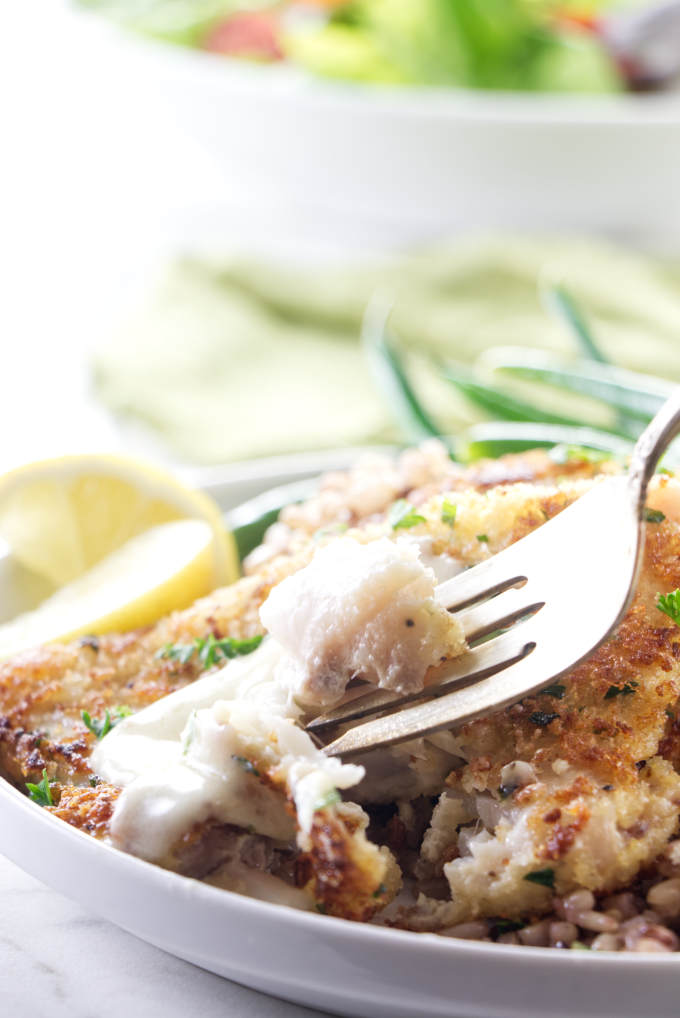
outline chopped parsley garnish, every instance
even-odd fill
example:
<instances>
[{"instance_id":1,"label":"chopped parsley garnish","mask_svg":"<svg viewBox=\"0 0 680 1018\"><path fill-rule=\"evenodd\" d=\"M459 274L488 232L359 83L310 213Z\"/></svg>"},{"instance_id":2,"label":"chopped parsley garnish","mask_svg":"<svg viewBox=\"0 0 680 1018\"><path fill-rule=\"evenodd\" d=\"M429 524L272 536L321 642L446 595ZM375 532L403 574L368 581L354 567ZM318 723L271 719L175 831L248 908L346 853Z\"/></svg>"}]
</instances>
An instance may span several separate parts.
<instances>
[{"instance_id":1,"label":"chopped parsley garnish","mask_svg":"<svg viewBox=\"0 0 680 1018\"><path fill-rule=\"evenodd\" d=\"M531 723L539 727L545 727L561 716L557 713L548 713L540 710L532 713L528 719Z\"/></svg>"},{"instance_id":2,"label":"chopped parsley garnish","mask_svg":"<svg viewBox=\"0 0 680 1018\"><path fill-rule=\"evenodd\" d=\"M412 505L403 499L398 499L392 506L388 515L388 520L393 530L410 528L418 524L426 522L425 517L418 513Z\"/></svg>"},{"instance_id":3,"label":"chopped parsley garnish","mask_svg":"<svg viewBox=\"0 0 680 1018\"><path fill-rule=\"evenodd\" d=\"M666 518L665 514L659 510L657 510L646 507L644 513L645 522L657 524L663 522Z\"/></svg>"},{"instance_id":4,"label":"chopped parsley garnish","mask_svg":"<svg viewBox=\"0 0 680 1018\"><path fill-rule=\"evenodd\" d=\"M540 690L540 694L547 695L561 700L564 696L566 691L566 686L560 683L555 683Z\"/></svg>"},{"instance_id":5,"label":"chopped parsley garnish","mask_svg":"<svg viewBox=\"0 0 680 1018\"><path fill-rule=\"evenodd\" d=\"M259 777L260 773L252 762L247 758L233 753L232 758L245 772L257 777Z\"/></svg>"},{"instance_id":6,"label":"chopped parsley garnish","mask_svg":"<svg viewBox=\"0 0 680 1018\"><path fill-rule=\"evenodd\" d=\"M620 687L613 685L610 686L604 696L604 700L609 700L621 696L628 696L634 694L639 685L638 681L631 680Z\"/></svg>"},{"instance_id":7,"label":"chopped parsley garnish","mask_svg":"<svg viewBox=\"0 0 680 1018\"><path fill-rule=\"evenodd\" d=\"M658 595L656 607L678 625L680 625L680 589L677 589L666 595Z\"/></svg>"},{"instance_id":8,"label":"chopped parsley garnish","mask_svg":"<svg viewBox=\"0 0 680 1018\"><path fill-rule=\"evenodd\" d=\"M218 639L212 633L204 638L195 638L190 644L170 643L163 646L156 654L156 658L168 659L177 661L181 664L187 664L193 656L197 655L199 661L204 669L210 668L224 660L229 660L239 656L250 654L258 648L263 639L263 635L258 635L248 639L240 640L229 637Z\"/></svg>"},{"instance_id":9,"label":"chopped parsley garnish","mask_svg":"<svg viewBox=\"0 0 680 1018\"><path fill-rule=\"evenodd\" d=\"M378 898L384 895L387 889L385 883L380 883L376 889L373 893L372 898Z\"/></svg>"},{"instance_id":10,"label":"chopped parsley garnish","mask_svg":"<svg viewBox=\"0 0 680 1018\"><path fill-rule=\"evenodd\" d=\"M315 811L324 809L334 805L341 801L341 796L337 789L333 788L329 792L316 802L314 807Z\"/></svg>"},{"instance_id":11,"label":"chopped parsley garnish","mask_svg":"<svg viewBox=\"0 0 680 1018\"><path fill-rule=\"evenodd\" d=\"M489 541L488 535L484 534L478 534L477 533L476 538L478 542L487 544Z\"/></svg>"},{"instance_id":12,"label":"chopped parsley garnish","mask_svg":"<svg viewBox=\"0 0 680 1018\"><path fill-rule=\"evenodd\" d=\"M42 780L37 784L29 782L26 783L30 799L42 807L54 805L50 785L47 776L46 769L42 769Z\"/></svg>"},{"instance_id":13,"label":"chopped parsley garnish","mask_svg":"<svg viewBox=\"0 0 680 1018\"><path fill-rule=\"evenodd\" d=\"M675 720L675 716L671 708L670 707L666 707L664 712L667 717L672 720Z\"/></svg>"},{"instance_id":14,"label":"chopped parsley garnish","mask_svg":"<svg viewBox=\"0 0 680 1018\"><path fill-rule=\"evenodd\" d=\"M554 889L555 879L555 873L553 868L546 868L545 869L537 870L524 875L524 880L543 886Z\"/></svg>"},{"instance_id":15,"label":"chopped parsley garnish","mask_svg":"<svg viewBox=\"0 0 680 1018\"><path fill-rule=\"evenodd\" d=\"M456 520L457 510L457 504L452 502L448 499L444 498L441 510L441 521L452 527L454 526Z\"/></svg>"},{"instance_id":16,"label":"chopped parsley garnish","mask_svg":"<svg viewBox=\"0 0 680 1018\"><path fill-rule=\"evenodd\" d=\"M170 643L165 644L160 650L156 652L155 658L169 659L178 662L183 665L187 663L197 650L196 640L190 644Z\"/></svg>"},{"instance_id":17,"label":"chopped parsley garnish","mask_svg":"<svg viewBox=\"0 0 680 1018\"><path fill-rule=\"evenodd\" d=\"M570 948L572 950L583 950L588 951L592 949L587 945L581 941L576 940L571 943Z\"/></svg>"},{"instance_id":18,"label":"chopped parsley garnish","mask_svg":"<svg viewBox=\"0 0 680 1018\"><path fill-rule=\"evenodd\" d=\"M116 706L111 713L107 708L103 719L92 718L88 711L84 710L81 713L81 718L88 729L99 739L108 734L113 727L126 717L130 716L132 712L128 706Z\"/></svg>"}]
</instances>

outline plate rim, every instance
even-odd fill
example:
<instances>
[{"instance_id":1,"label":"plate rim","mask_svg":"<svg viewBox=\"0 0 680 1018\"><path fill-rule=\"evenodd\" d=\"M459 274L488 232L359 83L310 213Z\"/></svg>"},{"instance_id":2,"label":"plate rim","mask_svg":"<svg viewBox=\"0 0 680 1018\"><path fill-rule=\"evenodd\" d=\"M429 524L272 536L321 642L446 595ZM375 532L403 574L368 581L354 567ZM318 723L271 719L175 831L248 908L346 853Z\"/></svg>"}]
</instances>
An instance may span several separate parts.
<instances>
[{"instance_id":1,"label":"plate rim","mask_svg":"<svg viewBox=\"0 0 680 1018\"><path fill-rule=\"evenodd\" d=\"M4 777L0 777L0 803L12 810L21 810L29 824L59 833L63 838L81 846L85 853L97 852L133 873L147 876L152 881L191 890L191 894L218 908L223 901L225 914L231 909L240 909L264 921L281 917L317 933L323 924L332 923L337 937L343 939L363 936L383 945L390 945L396 936L405 947L428 946L436 952L482 955L492 959L496 957L524 959L546 965L552 964L559 956L566 965L601 965L616 968L635 959L634 964L648 969L679 964L676 953L592 952L503 944L449 937L429 932L417 932L349 920L252 898L236 892L211 886L198 879L180 874L128 853L99 840L40 808ZM4 825L0 825L0 851L21 869L30 873L14 855L4 853Z\"/></svg>"}]
</instances>

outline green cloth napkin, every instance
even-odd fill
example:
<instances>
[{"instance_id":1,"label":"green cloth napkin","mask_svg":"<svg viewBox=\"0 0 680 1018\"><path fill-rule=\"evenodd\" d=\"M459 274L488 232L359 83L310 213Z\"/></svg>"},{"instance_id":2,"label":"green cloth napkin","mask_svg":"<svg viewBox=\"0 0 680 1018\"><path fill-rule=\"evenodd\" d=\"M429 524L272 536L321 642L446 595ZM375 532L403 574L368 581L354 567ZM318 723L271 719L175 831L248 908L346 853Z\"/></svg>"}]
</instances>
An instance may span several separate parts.
<instances>
[{"instance_id":1,"label":"green cloth napkin","mask_svg":"<svg viewBox=\"0 0 680 1018\"><path fill-rule=\"evenodd\" d=\"M113 411L148 423L185 461L211 463L288 452L403 439L369 374L359 343L360 322L368 301L375 293L395 302L390 327L410 354L408 362L420 394L444 430L452 432L479 417L437 375L426 355L432 353L471 363L489 346L522 345L576 355L575 344L563 327L546 313L540 295L547 285L563 284L585 310L603 351L619 365L680 380L680 262L586 239L506 237L462 242L370 265L299 267L233 258L220 261L183 260L172 266L148 304L94 356L93 371L98 395Z\"/></svg>"}]
</instances>

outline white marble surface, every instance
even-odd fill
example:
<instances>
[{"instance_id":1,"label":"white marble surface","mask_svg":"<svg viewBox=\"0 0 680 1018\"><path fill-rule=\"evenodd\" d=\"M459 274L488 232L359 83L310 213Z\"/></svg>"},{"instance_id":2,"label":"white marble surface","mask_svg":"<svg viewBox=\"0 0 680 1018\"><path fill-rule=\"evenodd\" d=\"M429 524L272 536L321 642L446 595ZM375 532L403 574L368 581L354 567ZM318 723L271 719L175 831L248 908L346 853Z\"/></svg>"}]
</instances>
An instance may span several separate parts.
<instances>
[{"instance_id":1,"label":"white marble surface","mask_svg":"<svg viewBox=\"0 0 680 1018\"><path fill-rule=\"evenodd\" d=\"M321 1013L259 994L186 963L143 942L47 888L0 855L0 897L3 919L0 929L0 1013L11 1018L161 1018L186 1018L190 1015L213 1018L320 1018Z\"/></svg>"}]
</instances>

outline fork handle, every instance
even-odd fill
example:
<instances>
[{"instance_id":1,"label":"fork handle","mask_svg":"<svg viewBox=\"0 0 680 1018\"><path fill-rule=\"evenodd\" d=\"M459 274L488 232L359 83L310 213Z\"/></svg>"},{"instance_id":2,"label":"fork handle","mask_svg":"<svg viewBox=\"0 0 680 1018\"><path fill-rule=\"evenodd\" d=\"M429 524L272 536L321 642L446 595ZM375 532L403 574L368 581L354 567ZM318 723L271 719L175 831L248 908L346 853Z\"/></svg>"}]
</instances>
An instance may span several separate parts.
<instances>
[{"instance_id":1,"label":"fork handle","mask_svg":"<svg viewBox=\"0 0 680 1018\"><path fill-rule=\"evenodd\" d=\"M640 520L644 511L647 488L658 462L670 443L680 432L680 388L679 386L655 416L639 438L634 448L631 459L628 483Z\"/></svg>"}]
</instances>

